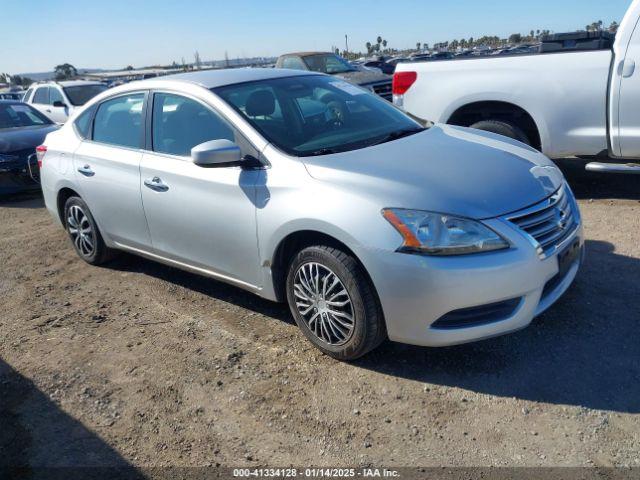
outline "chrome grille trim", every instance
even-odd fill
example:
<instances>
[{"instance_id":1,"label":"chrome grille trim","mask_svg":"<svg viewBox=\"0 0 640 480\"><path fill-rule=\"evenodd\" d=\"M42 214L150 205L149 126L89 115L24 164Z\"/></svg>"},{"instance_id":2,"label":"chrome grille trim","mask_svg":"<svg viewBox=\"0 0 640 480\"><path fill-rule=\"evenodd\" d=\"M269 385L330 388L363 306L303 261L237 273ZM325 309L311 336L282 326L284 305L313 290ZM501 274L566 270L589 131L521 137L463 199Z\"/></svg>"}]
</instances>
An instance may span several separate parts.
<instances>
[{"instance_id":1,"label":"chrome grille trim","mask_svg":"<svg viewBox=\"0 0 640 480\"><path fill-rule=\"evenodd\" d=\"M566 239L573 235L579 225L573 203L570 198L571 192L564 184L558 191L544 201L526 209L516 212L505 217L506 220L518 228L538 250L540 257L544 259L555 253L563 244Z\"/></svg>"},{"instance_id":2,"label":"chrome grille trim","mask_svg":"<svg viewBox=\"0 0 640 480\"><path fill-rule=\"evenodd\" d=\"M392 99L392 82L391 81L387 82L383 82L374 84L370 86L371 90L376 94L389 101L393 100Z\"/></svg>"}]
</instances>

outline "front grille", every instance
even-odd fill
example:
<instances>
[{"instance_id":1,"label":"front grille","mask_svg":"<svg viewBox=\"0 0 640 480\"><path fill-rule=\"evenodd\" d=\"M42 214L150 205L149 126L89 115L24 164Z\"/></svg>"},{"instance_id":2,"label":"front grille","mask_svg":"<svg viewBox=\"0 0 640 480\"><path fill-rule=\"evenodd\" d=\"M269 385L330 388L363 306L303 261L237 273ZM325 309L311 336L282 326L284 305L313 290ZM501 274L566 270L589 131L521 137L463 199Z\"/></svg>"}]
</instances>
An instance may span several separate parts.
<instances>
[{"instance_id":1,"label":"front grille","mask_svg":"<svg viewBox=\"0 0 640 480\"><path fill-rule=\"evenodd\" d=\"M571 193L564 185L553 195L541 203L508 217L508 220L525 232L540 248L545 257L552 254L561 243L574 232L578 222L577 215L573 208L570 198Z\"/></svg>"},{"instance_id":2,"label":"front grille","mask_svg":"<svg viewBox=\"0 0 640 480\"><path fill-rule=\"evenodd\" d=\"M386 100L392 101L392 82L385 82L384 83L380 83L372 85L372 91Z\"/></svg>"},{"instance_id":3,"label":"front grille","mask_svg":"<svg viewBox=\"0 0 640 480\"><path fill-rule=\"evenodd\" d=\"M505 320L511 317L522 303L522 298L515 298L509 300L480 306L462 309L453 311L446 314L431 325L432 329L446 330L475 327Z\"/></svg>"}]
</instances>

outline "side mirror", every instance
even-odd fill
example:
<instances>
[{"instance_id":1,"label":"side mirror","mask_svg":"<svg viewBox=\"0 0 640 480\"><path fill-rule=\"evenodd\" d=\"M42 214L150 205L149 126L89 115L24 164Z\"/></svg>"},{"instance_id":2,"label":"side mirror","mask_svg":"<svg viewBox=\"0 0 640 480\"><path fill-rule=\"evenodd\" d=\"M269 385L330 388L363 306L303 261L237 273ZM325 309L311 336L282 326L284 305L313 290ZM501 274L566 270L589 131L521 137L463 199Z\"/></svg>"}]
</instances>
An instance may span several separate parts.
<instances>
[{"instance_id":1,"label":"side mirror","mask_svg":"<svg viewBox=\"0 0 640 480\"><path fill-rule=\"evenodd\" d=\"M240 147L230 140L223 139L205 142L196 146L191 149L191 157L194 164L201 166L222 166L226 164L236 164L242 160L242 155Z\"/></svg>"},{"instance_id":2,"label":"side mirror","mask_svg":"<svg viewBox=\"0 0 640 480\"><path fill-rule=\"evenodd\" d=\"M52 106L55 107L59 107L66 108L66 104L63 101L57 100L55 101L54 101Z\"/></svg>"}]
</instances>

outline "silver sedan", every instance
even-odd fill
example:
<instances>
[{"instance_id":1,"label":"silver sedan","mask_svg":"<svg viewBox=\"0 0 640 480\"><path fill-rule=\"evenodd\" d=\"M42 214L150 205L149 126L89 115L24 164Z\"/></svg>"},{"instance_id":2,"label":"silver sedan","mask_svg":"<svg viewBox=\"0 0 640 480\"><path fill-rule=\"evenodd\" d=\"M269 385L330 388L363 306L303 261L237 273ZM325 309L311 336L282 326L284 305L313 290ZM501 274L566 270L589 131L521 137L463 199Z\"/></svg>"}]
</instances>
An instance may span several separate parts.
<instances>
[{"instance_id":1,"label":"silver sedan","mask_svg":"<svg viewBox=\"0 0 640 480\"><path fill-rule=\"evenodd\" d=\"M576 202L560 171L542 154L518 142L489 133L417 121L368 91L326 75L275 69L247 69L191 73L128 84L105 92L92 100L60 130L49 135L38 151L46 207L67 231L78 256L92 265L103 263L122 250L236 285L270 300L287 302L300 329L317 348L338 359L351 360L366 354L386 339L426 346L443 346L478 340L522 329L563 294L576 276L582 257L583 239L580 215Z\"/></svg>"}]
</instances>

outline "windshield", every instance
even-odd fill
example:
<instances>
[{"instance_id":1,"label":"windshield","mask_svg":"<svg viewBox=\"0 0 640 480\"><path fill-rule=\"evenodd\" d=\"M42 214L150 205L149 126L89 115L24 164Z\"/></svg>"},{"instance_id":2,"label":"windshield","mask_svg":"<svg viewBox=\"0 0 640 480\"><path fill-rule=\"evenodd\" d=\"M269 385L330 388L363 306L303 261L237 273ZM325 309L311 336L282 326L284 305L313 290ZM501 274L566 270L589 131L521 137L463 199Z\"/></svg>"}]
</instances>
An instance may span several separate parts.
<instances>
[{"instance_id":1,"label":"windshield","mask_svg":"<svg viewBox=\"0 0 640 480\"><path fill-rule=\"evenodd\" d=\"M351 64L341 57L334 54L317 54L301 57L309 69L309 70L321 73L336 74L354 71L356 70Z\"/></svg>"},{"instance_id":2,"label":"windshield","mask_svg":"<svg viewBox=\"0 0 640 480\"><path fill-rule=\"evenodd\" d=\"M283 151L296 156L323 155L357 149L392 140L424 130L422 126L386 101L369 91L341 80L325 76L309 75L265 80L215 88L212 90L240 113L257 130L269 141Z\"/></svg>"},{"instance_id":3,"label":"windshield","mask_svg":"<svg viewBox=\"0 0 640 480\"><path fill-rule=\"evenodd\" d=\"M64 91L70 102L75 106L79 106L83 105L88 101L100 93L104 92L108 87L101 84L95 84L91 85L84 85L68 87L64 87Z\"/></svg>"},{"instance_id":4,"label":"windshield","mask_svg":"<svg viewBox=\"0 0 640 480\"><path fill-rule=\"evenodd\" d=\"M48 125L53 124L49 119L39 112L26 104L10 103L0 103L0 129Z\"/></svg>"}]
</instances>

